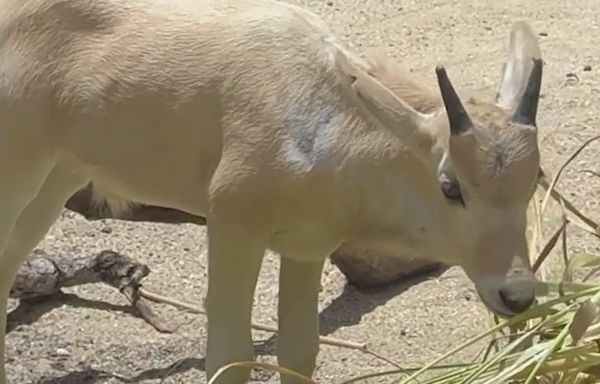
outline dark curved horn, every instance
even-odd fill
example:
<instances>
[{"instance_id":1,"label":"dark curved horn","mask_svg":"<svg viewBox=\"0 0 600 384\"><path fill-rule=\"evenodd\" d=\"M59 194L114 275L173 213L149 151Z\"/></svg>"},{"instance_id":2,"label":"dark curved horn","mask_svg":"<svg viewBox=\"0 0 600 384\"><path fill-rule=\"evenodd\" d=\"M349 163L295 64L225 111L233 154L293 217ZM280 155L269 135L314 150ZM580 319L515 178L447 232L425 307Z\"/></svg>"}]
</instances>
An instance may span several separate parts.
<instances>
[{"instance_id":1,"label":"dark curved horn","mask_svg":"<svg viewBox=\"0 0 600 384\"><path fill-rule=\"evenodd\" d=\"M543 64L542 59L538 58L533 60L533 65L526 88L518 107L513 117L513 121L522 124L536 126L536 117L540 93L542 77L542 70Z\"/></svg>"},{"instance_id":2,"label":"dark curved horn","mask_svg":"<svg viewBox=\"0 0 600 384\"><path fill-rule=\"evenodd\" d=\"M442 66L437 66L436 71L438 83L449 120L450 128L452 134L457 135L467 131L472 126L472 122L467 112L464 108L448 77L445 68Z\"/></svg>"}]
</instances>

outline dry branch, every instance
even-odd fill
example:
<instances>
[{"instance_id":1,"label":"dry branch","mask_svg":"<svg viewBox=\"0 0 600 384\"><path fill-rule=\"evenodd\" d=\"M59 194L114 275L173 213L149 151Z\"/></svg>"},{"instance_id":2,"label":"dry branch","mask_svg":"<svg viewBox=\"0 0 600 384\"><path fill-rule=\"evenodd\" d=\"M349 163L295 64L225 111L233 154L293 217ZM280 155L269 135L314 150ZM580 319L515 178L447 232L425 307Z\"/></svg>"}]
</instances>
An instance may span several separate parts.
<instances>
[{"instance_id":1,"label":"dry branch","mask_svg":"<svg viewBox=\"0 0 600 384\"><path fill-rule=\"evenodd\" d=\"M141 280L150 273L150 269L145 265L112 251L103 251L96 255L89 257L75 257L68 255L50 255L37 250L21 267L10 292L10 297L23 299L56 294L63 288L92 283L105 283L120 290L127 286L138 286Z\"/></svg>"},{"instance_id":2,"label":"dry branch","mask_svg":"<svg viewBox=\"0 0 600 384\"><path fill-rule=\"evenodd\" d=\"M54 295L60 292L64 288L85 284L98 283L104 283L118 289L145 320L160 332L174 332L173 328L153 313L146 300L139 297L136 293L142 279L150 273L150 268L128 257L112 251L105 250L96 255L85 257L76 257L61 255L48 255L40 251L35 252L20 268L10 292L10 298L28 299Z\"/></svg>"},{"instance_id":3,"label":"dry branch","mask_svg":"<svg viewBox=\"0 0 600 384\"><path fill-rule=\"evenodd\" d=\"M171 333L175 331L175 327L157 316L150 307L150 301L167 304L193 313L204 314L200 307L163 296L152 292L142 287L141 282L150 272L149 267L130 258L113 251L105 250L96 255L80 257L61 255L49 255L41 251L36 251L21 267L11 289L10 297L16 299L30 299L53 295L60 293L61 289L85 284L98 283L103 283L118 289L128 300L141 316L146 321L160 332ZM358 350L375 355L364 343L356 343L334 339L329 337L320 337L320 343ZM276 333L278 328L272 326L253 323L252 328L259 330ZM390 364L396 364L386 359Z\"/></svg>"},{"instance_id":4,"label":"dry branch","mask_svg":"<svg viewBox=\"0 0 600 384\"><path fill-rule=\"evenodd\" d=\"M138 291L139 296L154 302L167 304L177 308L198 314L205 314L201 307L195 305L171 298L149 291L142 287L140 287ZM344 341L328 337L320 336L320 343L325 344L342 347L368 352L366 344ZM263 331L277 333L277 328L272 326L255 323L252 323L252 328Z\"/></svg>"}]
</instances>

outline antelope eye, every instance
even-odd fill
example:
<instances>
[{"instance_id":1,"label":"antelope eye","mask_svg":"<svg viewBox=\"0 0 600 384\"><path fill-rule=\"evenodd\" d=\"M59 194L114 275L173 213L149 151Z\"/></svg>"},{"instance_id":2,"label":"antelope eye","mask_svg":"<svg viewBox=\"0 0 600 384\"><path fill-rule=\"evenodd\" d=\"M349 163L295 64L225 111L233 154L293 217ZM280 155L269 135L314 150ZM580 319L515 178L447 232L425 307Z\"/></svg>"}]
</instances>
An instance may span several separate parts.
<instances>
[{"instance_id":1,"label":"antelope eye","mask_svg":"<svg viewBox=\"0 0 600 384\"><path fill-rule=\"evenodd\" d=\"M452 203L459 204L464 207L465 205L459 183L457 181L446 179L440 180L440 183L442 192L446 198Z\"/></svg>"}]
</instances>

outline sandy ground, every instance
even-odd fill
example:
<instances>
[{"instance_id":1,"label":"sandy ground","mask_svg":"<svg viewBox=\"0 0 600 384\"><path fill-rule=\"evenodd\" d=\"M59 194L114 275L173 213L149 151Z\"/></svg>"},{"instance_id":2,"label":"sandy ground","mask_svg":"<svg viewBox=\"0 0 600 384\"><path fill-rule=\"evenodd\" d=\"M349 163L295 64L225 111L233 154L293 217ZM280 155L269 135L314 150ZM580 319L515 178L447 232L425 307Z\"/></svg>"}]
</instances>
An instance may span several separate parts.
<instances>
[{"instance_id":1,"label":"sandy ground","mask_svg":"<svg viewBox=\"0 0 600 384\"><path fill-rule=\"evenodd\" d=\"M430 81L434 81L434 65L445 64L459 92L476 91L492 96L495 91L509 29L516 19L527 20L540 35L541 46L546 63L539 118L543 163L552 173L585 140L600 132L595 117L600 115L599 96L600 47L599 43L600 3L596 0L481 1L435 0L337 0L307 1L294 0L315 11L329 22L336 32L360 52L373 47L383 48ZM14 384L171 383L204 383L203 354L205 323L204 317L184 313L167 306L157 306L158 314L181 326L175 334L160 334L142 320L131 314L123 297L112 289L95 285L69 290L68 295L43 305L29 306L13 302L7 352L9 381ZM490 319L461 270L453 267L440 275L415 280L375 292L361 292L345 285L343 275L329 264L324 274L321 301L322 333L344 339L368 342L373 349L405 366L426 362L484 328ZM106 248L126 253L148 264L153 272L145 283L153 289L178 298L200 303L206 291L206 260L204 228L188 225L157 225L116 222L87 222L76 214L66 212L39 247L50 253L89 254ZM334 383L353 376L391 368L389 364L354 351L322 346L315 378L324 383ZM580 170L598 170L598 145L593 145L569 168L559 186L580 207L594 217L600 217L598 179ZM273 324L275 320L278 260L270 254L265 262L256 297L255 320ZM263 361L274 362L274 348L269 336L256 332L257 351ZM589 242L589 237L572 233L571 249L596 251L598 244ZM275 383L277 377L263 371L255 376L257 380ZM367 381L371 383L392 382L387 378Z\"/></svg>"}]
</instances>

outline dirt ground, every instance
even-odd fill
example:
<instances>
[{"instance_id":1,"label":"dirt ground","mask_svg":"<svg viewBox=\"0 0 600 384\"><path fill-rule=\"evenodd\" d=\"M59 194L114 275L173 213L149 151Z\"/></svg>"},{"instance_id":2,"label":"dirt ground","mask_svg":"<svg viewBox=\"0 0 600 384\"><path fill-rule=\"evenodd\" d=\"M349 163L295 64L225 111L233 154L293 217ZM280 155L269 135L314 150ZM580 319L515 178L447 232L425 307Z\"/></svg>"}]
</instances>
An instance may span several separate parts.
<instances>
[{"instance_id":1,"label":"dirt ground","mask_svg":"<svg viewBox=\"0 0 600 384\"><path fill-rule=\"evenodd\" d=\"M596 0L481 1L451 0L334 0L307 1L293 0L310 8L328 21L336 32L360 52L373 47L382 48L433 83L435 65L443 62L460 93L471 91L494 96L509 30L515 20L527 20L538 34L546 63L539 116L540 138L544 166L553 173L584 140L600 133L598 125L600 88L600 3ZM110 288L94 285L68 290L66 296L34 306L12 302L7 351L9 382L14 384L185 383L205 383L202 358L205 335L205 320L202 316L187 314L168 306L155 305L159 314L180 326L175 334L161 334L130 312L123 297ZM329 264L324 274L321 301L322 334L367 343L371 348L404 366L410 366L429 361L486 327L490 318L460 268L450 268L439 275L414 280L374 292L361 292L346 285L342 274ZM106 248L128 254L150 266L153 271L145 283L149 288L180 299L200 303L206 292L206 253L204 228L191 225L158 225L112 221L90 222L71 212L66 212L39 247L50 253L89 254ZM597 156L600 144L593 144L565 173L558 187L592 217L600 218L599 179L581 170L600 171ZM354 376L392 368L388 363L358 352L322 345L315 378L323 383L335 383ZM256 297L255 321L275 324L278 260L270 254L265 261ZM262 361L275 362L274 345L269 335L255 332L257 352ZM598 251L598 245L579 233L571 233L572 250ZM275 383L278 377L262 371L255 376L257 381ZM392 378L367 380L371 383L389 383Z\"/></svg>"}]
</instances>

